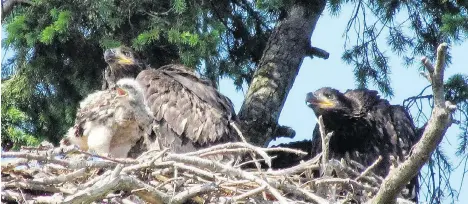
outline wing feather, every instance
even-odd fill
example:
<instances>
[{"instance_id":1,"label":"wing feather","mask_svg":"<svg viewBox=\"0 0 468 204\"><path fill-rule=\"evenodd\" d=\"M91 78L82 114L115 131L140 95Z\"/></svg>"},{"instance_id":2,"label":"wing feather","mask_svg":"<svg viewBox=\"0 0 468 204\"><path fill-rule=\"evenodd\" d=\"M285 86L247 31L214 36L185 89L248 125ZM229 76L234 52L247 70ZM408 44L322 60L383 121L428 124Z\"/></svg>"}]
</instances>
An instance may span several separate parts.
<instances>
[{"instance_id":1,"label":"wing feather","mask_svg":"<svg viewBox=\"0 0 468 204\"><path fill-rule=\"evenodd\" d=\"M204 146L224 141L235 140L229 122L235 119L235 115L232 103L228 98L222 95L213 87L206 84L192 72L188 71L181 65L168 65L155 70L143 70L136 78L144 88L146 101L154 115L156 120L167 125L170 130L183 140L187 139L198 146Z\"/></svg>"}]
</instances>

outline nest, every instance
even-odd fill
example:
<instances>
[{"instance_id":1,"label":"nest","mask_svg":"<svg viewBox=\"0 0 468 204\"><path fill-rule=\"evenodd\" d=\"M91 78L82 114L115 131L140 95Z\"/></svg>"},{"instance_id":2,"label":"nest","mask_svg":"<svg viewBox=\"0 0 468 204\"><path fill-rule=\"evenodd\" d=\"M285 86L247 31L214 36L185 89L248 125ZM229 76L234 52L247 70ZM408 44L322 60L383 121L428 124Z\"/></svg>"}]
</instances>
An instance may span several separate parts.
<instances>
[{"instance_id":1,"label":"nest","mask_svg":"<svg viewBox=\"0 0 468 204\"><path fill-rule=\"evenodd\" d=\"M321 155L289 168L274 170L265 166L272 165L272 152L284 152L292 154L303 155L307 153L298 150L285 148L263 148L240 142L214 146L194 152L182 154L171 153L167 150L159 151L148 151L135 159L118 159L95 155L80 150L73 146L57 147L50 145L35 147L24 147L18 152L2 152L2 186L1 197L2 202L36 203L90 203L94 202L117 203L311 203L359 203L368 201L377 191L383 179L371 172L374 165L365 168L356 162L331 160L324 161ZM217 154L248 155L249 159L243 159L242 163L232 164L222 163L208 158ZM244 168L255 163L257 168ZM380 157L374 164L379 162Z\"/></svg>"}]
</instances>

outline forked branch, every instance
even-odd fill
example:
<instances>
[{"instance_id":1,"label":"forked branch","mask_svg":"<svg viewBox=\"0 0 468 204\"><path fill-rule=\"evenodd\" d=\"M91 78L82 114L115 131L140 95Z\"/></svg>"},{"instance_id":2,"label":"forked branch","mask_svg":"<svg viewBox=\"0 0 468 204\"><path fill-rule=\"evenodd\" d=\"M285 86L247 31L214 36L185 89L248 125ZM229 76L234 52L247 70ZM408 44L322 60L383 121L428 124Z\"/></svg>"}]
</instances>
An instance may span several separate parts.
<instances>
[{"instance_id":1,"label":"forked branch","mask_svg":"<svg viewBox=\"0 0 468 204\"><path fill-rule=\"evenodd\" d=\"M403 162L400 166L391 170L389 174L385 179L376 195L372 201L372 203L395 203L397 195L410 180L412 178L419 172L422 167L428 160L430 156L442 139L451 123L451 113L455 110L456 106L445 100L444 93L443 79L445 67L445 59L447 52L448 45L446 43L442 43L437 50L437 57L435 65L434 67L426 57L422 58L422 62L428 71L427 76L429 76L433 92L435 105L429 121L419 142L415 144L407 160Z\"/></svg>"}]
</instances>

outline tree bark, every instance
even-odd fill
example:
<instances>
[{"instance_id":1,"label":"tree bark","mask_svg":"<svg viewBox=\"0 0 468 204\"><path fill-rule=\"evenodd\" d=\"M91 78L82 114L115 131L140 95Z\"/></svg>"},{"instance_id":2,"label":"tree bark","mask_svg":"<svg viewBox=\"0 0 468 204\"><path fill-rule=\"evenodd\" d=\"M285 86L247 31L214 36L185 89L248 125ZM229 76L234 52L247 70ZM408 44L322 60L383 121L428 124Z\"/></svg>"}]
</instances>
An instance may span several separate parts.
<instances>
[{"instance_id":1,"label":"tree bark","mask_svg":"<svg viewBox=\"0 0 468 204\"><path fill-rule=\"evenodd\" d=\"M278 125L278 119L289 92L298 73L304 57L308 55L311 48L310 39L318 20L324 9L326 4L326 0L317 0L313 1L296 1L288 7L286 17L280 20L276 26L268 41L259 64L247 93L246 97L239 114L239 119L242 121L244 134L251 143L259 145L264 145L272 139L281 136L294 136L294 131L289 128Z\"/></svg>"}]
</instances>

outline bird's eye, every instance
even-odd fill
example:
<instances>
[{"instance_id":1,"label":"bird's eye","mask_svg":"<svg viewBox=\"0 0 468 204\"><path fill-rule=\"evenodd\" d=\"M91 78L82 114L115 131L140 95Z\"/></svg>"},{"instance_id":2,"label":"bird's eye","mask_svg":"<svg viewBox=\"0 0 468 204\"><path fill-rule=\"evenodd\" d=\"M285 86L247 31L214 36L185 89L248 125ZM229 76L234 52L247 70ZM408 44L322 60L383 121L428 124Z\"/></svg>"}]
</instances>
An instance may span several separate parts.
<instances>
[{"instance_id":1,"label":"bird's eye","mask_svg":"<svg viewBox=\"0 0 468 204\"><path fill-rule=\"evenodd\" d=\"M332 99L333 97L333 95L328 93L324 93L324 96L329 99Z\"/></svg>"},{"instance_id":2,"label":"bird's eye","mask_svg":"<svg viewBox=\"0 0 468 204\"><path fill-rule=\"evenodd\" d=\"M130 53L126 51L122 51L122 52L125 56L130 57Z\"/></svg>"}]
</instances>

